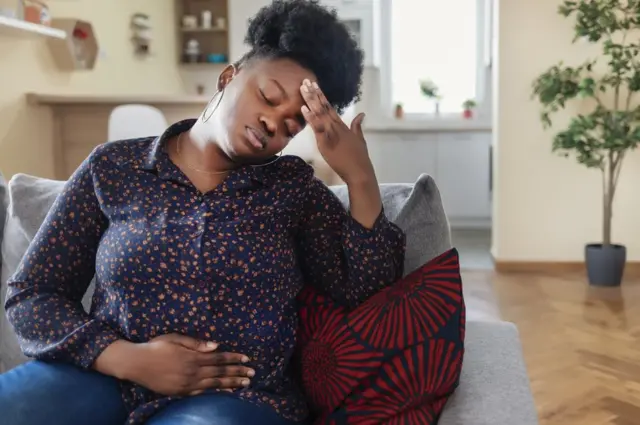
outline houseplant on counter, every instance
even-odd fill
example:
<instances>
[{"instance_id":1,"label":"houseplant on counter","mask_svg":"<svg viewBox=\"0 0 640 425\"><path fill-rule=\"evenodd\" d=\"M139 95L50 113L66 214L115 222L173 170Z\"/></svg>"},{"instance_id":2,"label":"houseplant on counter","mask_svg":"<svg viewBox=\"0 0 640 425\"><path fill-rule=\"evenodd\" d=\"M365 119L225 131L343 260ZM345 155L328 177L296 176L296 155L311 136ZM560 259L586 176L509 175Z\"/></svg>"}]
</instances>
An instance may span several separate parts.
<instances>
[{"instance_id":1,"label":"houseplant on counter","mask_svg":"<svg viewBox=\"0 0 640 425\"><path fill-rule=\"evenodd\" d=\"M469 99L465 101L464 101L462 107L463 105L463 118L467 119L471 119L473 116L473 110L477 105L476 101L473 99Z\"/></svg>"},{"instance_id":2,"label":"houseplant on counter","mask_svg":"<svg viewBox=\"0 0 640 425\"><path fill-rule=\"evenodd\" d=\"M430 79L420 80L420 89L422 94L427 98L434 102L435 110L435 116L439 115L439 109L441 98L442 98L439 92L439 87Z\"/></svg>"},{"instance_id":3,"label":"houseplant on counter","mask_svg":"<svg viewBox=\"0 0 640 425\"><path fill-rule=\"evenodd\" d=\"M597 59L587 61L577 66L570 66L560 63L551 67L533 82L533 97L538 99L542 105L541 121L546 129L552 126L550 116L554 113L566 109L571 101L580 101L580 112L575 111L565 129L558 132L553 138L552 150L568 157L572 154L580 164L592 169L599 170L602 177L602 242L589 244L585 248L585 260L590 284L601 286L616 286L621 283L626 261L626 247L612 242L612 225L614 200L621 170L626 155L640 144L640 107L635 101L635 96L640 90L640 43L634 33L640 29L640 0L605 1L601 0L565 0L559 8L559 13L565 17L574 17L575 40L582 39L601 47L602 55Z\"/></svg>"}]
</instances>

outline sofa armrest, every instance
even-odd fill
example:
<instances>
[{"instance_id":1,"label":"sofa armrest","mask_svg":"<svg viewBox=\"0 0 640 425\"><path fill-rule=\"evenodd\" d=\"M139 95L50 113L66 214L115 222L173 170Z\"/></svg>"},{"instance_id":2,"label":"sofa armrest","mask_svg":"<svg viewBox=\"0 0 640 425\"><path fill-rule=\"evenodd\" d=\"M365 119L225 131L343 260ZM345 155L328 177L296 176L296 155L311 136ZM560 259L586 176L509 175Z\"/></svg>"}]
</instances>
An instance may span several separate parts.
<instances>
[{"instance_id":1,"label":"sofa armrest","mask_svg":"<svg viewBox=\"0 0 640 425\"><path fill-rule=\"evenodd\" d=\"M517 329L512 323L502 322L491 322L471 321L466 323L465 350L460 386L448 401L438 425L538 425L538 419L523 358Z\"/></svg>"}]
</instances>

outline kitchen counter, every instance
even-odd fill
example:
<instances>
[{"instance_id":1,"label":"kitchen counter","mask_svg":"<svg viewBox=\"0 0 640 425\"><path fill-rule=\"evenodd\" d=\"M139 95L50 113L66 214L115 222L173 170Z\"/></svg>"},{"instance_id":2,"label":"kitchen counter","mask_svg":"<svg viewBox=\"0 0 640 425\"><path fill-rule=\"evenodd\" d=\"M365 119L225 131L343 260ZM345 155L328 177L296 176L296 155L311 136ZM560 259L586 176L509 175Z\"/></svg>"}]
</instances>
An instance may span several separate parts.
<instances>
[{"instance_id":1,"label":"kitchen counter","mask_svg":"<svg viewBox=\"0 0 640 425\"><path fill-rule=\"evenodd\" d=\"M399 119L379 118L367 116L363 123L363 130L370 132L389 133L408 132L412 133L421 132L427 133L450 132L491 132L492 128L491 123L485 120L477 119L471 119L467 120L461 119L441 119L419 120Z\"/></svg>"},{"instance_id":2,"label":"kitchen counter","mask_svg":"<svg viewBox=\"0 0 640 425\"><path fill-rule=\"evenodd\" d=\"M170 95L78 95L51 94L28 93L27 98L28 102L35 105L61 106L68 105L116 105L137 103L155 105L188 105L199 106L206 105L210 99L208 96Z\"/></svg>"},{"instance_id":3,"label":"kitchen counter","mask_svg":"<svg viewBox=\"0 0 640 425\"><path fill-rule=\"evenodd\" d=\"M437 183L452 226L459 227L485 227L489 225L491 214L492 171L491 150L492 139L491 126L481 119L471 120L456 119L422 120L399 120L367 116L364 123L364 128L370 155L380 183L413 183L423 173L431 175ZM209 101L209 97L181 95L67 95L30 93L27 100L37 107L50 109L53 117L53 162L55 178L66 180L94 148L108 140L108 123L110 114L114 107L124 104L146 104L154 106L161 110L168 123L199 116Z\"/></svg>"},{"instance_id":4,"label":"kitchen counter","mask_svg":"<svg viewBox=\"0 0 640 425\"><path fill-rule=\"evenodd\" d=\"M191 106L199 108L204 108L211 98L207 96L185 95L179 94L171 95L75 95L28 93L27 98L30 103L36 105L57 106L78 106L103 105L114 106L133 103L160 106ZM386 133L409 132L490 132L492 128L490 121L480 119L454 119L448 118L424 120L406 119L391 119L384 117L367 116L362 127L366 131Z\"/></svg>"},{"instance_id":5,"label":"kitchen counter","mask_svg":"<svg viewBox=\"0 0 640 425\"><path fill-rule=\"evenodd\" d=\"M63 180L68 178L77 167L96 146L108 141L108 123L111 112L115 107L125 104L142 104L154 106L163 113L168 124L174 123L186 118L197 118L211 99L207 96L169 95L71 95L29 93L26 98L30 104L51 109L54 124L53 139L53 165L55 178ZM328 184L336 181L336 174L322 161L315 161L316 158L304 158L314 160L316 175Z\"/></svg>"}]
</instances>

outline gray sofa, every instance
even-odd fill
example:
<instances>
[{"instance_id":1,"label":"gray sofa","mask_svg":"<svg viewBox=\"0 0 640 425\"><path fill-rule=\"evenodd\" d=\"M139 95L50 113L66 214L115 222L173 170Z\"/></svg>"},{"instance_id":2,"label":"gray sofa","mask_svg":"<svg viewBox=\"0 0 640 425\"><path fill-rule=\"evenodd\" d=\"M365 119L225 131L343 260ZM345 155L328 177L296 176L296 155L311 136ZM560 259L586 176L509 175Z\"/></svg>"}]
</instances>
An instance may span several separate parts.
<instances>
[{"instance_id":1,"label":"gray sofa","mask_svg":"<svg viewBox=\"0 0 640 425\"><path fill-rule=\"evenodd\" d=\"M513 324L499 321L468 321L465 345L466 350L460 386L448 403L440 421L440 425L536 425L538 421L532 398L517 331ZM386 215L407 232L407 253L405 267L407 273L451 247L449 227L436 185L430 177L422 175L415 185L382 185L382 191ZM15 175L9 183L7 192L0 178L0 221L4 213L3 202L6 207L6 220L4 232L0 231L2 249L0 302L4 303L6 280L16 268L22 256L64 183L25 175ZM19 350L16 339L5 317L0 314L0 372L12 368L26 360ZM348 200L346 189L340 186L332 188L346 206ZM85 309L90 303L91 287L84 299ZM472 310L474 306L467 303L467 309Z\"/></svg>"}]
</instances>

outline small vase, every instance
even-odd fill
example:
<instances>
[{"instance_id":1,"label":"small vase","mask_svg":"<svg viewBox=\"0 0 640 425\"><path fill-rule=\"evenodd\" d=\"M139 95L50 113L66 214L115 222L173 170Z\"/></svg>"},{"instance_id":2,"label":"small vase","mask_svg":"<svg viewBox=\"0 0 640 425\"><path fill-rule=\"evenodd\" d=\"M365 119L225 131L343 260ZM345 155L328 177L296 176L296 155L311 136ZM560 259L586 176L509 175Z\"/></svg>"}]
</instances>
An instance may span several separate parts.
<instances>
[{"instance_id":1,"label":"small vase","mask_svg":"<svg viewBox=\"0 0 640 425\"><path fill-rule=\"evenodd\" d=\"M466 119L471 119L473 116L473 111L470 109L465 109L463 112L463 118Z\"/></svg>"},{"instance_id":2,"label":"small vase","mask_svg":"<svg viewBox=\"0 0 640 425\"><path fill-rule=\"evenodd\" d=\"M435 115L438 116L440 115L440 102L435 102Z\"/></svg>"}]
</instances>

